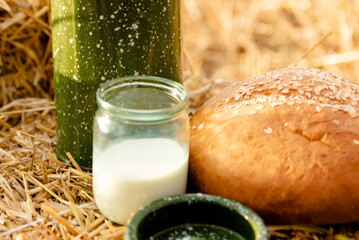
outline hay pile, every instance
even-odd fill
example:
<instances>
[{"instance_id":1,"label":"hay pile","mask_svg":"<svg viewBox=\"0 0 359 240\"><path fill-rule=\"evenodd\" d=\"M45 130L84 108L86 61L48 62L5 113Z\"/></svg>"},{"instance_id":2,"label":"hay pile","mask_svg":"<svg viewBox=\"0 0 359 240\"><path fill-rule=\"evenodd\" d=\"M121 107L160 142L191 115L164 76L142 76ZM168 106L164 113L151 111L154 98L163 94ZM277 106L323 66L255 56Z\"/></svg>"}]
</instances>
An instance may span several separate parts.
<instances>
[{"instance_id":1,"label":"hay pile","mask_svg":"<svg viewBox=\"0 0 359 240\"><path fill-rule=\"evenodd\" d=\"M91 173L58 161L54 152L56 142L52 76L50 6L50 0L0 0L0 197L0 238L9 239L121 239L125 228L105 219L99 212L94 202L92 191ZM294 1L260 0L253 1L237 0L183 0L183 24L185 59L185 85L190 94L189 112L194 112L203 102L232 81L239 81L273 69L296 65L318 67L359 82L359 1L348 1L302 0ZM268 226L274 239L345 239L345 236L359 239L359 223L336 226Z\"/></svg>"},{"instance_id":2,"label":"hay pile","mask_svg":"<svg viewBox=\"0 0 359 240\"><path fill-rule=\"evenodd\" d=\"M53 96L52 65L51 39L50 6L50 0L10 1L0 0L0 84L1 88L0 95L0 106L6 104L15 99L26 96L30 97L37 96L49 99Z\"/></svg>"}]
</instances>

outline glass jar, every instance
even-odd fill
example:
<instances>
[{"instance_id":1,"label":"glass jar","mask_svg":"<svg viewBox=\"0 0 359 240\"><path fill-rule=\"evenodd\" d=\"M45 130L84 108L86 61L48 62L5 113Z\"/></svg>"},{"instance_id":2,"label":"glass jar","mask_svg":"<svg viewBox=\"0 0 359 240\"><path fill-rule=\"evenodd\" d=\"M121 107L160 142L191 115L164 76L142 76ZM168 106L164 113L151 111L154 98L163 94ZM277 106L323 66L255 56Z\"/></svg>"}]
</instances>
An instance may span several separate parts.
<instances>
[{"instance_id":1,"label":"glass jar","mask_svg":"<svg viewBox=\"0 0 359 240\"><path fill-rule=\"evenodd\" d=\"M188 159L189 149L189 119L185 109L188 98L186 90L181 84L164 78L145 76L134 76L116 79L106 83L100 87L97 93L97 101L99 108L96 113L94 122L93 153L93 190L96 203L102 214L111 220L120 224L125 224L132 214L141 207L156 199L167 196L185 193L187 182Z\"/></svg>"}]
</instances>

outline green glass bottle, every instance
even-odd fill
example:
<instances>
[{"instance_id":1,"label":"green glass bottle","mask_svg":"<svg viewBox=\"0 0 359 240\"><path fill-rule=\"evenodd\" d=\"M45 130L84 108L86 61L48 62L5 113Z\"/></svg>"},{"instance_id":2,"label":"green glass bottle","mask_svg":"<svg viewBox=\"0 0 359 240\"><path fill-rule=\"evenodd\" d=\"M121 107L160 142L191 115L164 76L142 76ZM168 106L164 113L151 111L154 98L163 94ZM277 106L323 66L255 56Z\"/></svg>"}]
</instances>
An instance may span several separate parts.
<instances>
[{"instance_id":1,"label":"green glass bottle","mask_svg":"<svg viewBox=\"0 0 359 240\"><path fill-rule=\"evenodd\" d=\"M56 110L57 133L58 139L56 150L58 157L66 162L66 153L70 152L80 166L90 168L92 163L92 134L93 118L97 108L95 96L96 91L101 84L107 81L118 77L136 75L149 75L167 78L181 83L182 77L181 24L180 14L181 0L51 0L53 52Z\"/></svg>"}]
</instances>

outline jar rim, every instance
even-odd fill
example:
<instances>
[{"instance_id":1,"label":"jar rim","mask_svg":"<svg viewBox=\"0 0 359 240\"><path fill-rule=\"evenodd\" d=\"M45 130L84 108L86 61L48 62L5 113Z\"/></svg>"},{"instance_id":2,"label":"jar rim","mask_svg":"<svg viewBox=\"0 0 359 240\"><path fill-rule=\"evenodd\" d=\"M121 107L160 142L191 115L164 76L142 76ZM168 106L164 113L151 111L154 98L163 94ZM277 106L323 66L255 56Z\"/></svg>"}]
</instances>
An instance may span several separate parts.
<instances>
[{"instance_id":1,"label":"jar rim","mask_svg":"<svg viewBox=\"0 0 359 240\"><path fill-rule=\"evenodd\" d=\"M96 94L96 98L98 106L104 110L116 115L124 117L129 119L133 118L136 119L139 117L146 117L147 120L151 119L154 120L158 119L162 119L173 116L173 115L182 111L186 107L188 100L188 94L186 90L182 84L166 78L153 76L126 76L124 77L116 78L105 83L100 86ZM159 108L151 109L139 109L123 107L118 106L107 101L106 98L110 91L117 89L124 88L138 87L139 86L152 87L164 90L173 93L176 101L174 106L168 107Z\"/></svg>"}]
</instances>

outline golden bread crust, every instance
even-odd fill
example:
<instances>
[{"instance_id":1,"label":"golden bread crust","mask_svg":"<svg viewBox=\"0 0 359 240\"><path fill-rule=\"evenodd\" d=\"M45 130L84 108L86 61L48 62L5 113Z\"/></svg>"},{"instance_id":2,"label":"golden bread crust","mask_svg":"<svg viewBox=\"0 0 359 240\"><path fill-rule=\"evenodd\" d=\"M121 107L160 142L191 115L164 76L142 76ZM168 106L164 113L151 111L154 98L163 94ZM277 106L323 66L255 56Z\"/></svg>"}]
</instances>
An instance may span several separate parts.
<instances>
[{"instance_id":1,"label":"golden bread crust","mask_svg":"<svg viewBox=\"0 0 359 240\"><path fill-rule=\"evenodd\" d=\"M189 171L191 180L198 191L223 196L242 202L256 211L268 222L277 223L301 223L328 224L349 222L359 220L359 86L347 80L326 72L309 68L290 68L271 72L249 80L235 83L205 103L191 118L191 137Z\"/></svg>"}]
</instances>

